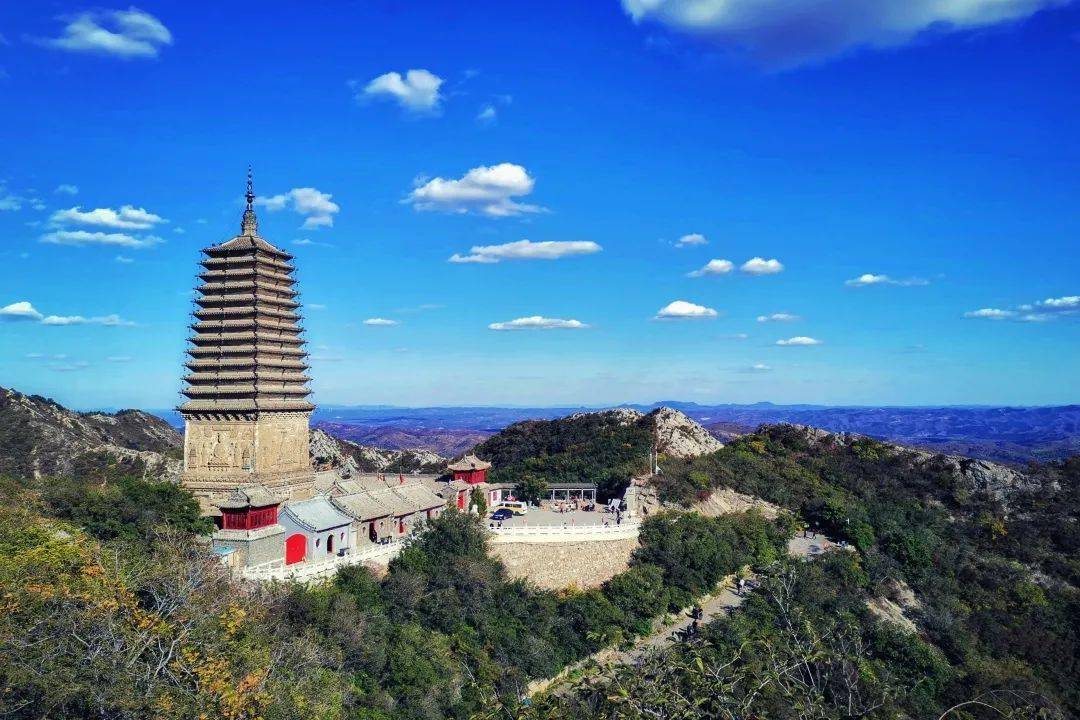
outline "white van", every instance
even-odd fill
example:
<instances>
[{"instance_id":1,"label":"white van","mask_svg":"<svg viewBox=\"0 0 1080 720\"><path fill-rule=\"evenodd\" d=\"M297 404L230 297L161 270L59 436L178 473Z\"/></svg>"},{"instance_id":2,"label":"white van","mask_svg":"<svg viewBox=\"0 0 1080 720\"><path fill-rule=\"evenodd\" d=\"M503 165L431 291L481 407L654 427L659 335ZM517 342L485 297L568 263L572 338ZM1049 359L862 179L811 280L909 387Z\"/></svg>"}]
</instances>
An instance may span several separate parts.
<instances>
[{"instance_id":1,"label":"white van","mask_svg":"<svg viewBox=\"0 0 1080 720\"><path fill-rule=\"evenodd\" d=\"M502 508L508 509L516 515L523 515L528 513L528 504L525 502L503 500L505 501L500 501L491 509L496 510Z\"/></svg>"}]
</instances>

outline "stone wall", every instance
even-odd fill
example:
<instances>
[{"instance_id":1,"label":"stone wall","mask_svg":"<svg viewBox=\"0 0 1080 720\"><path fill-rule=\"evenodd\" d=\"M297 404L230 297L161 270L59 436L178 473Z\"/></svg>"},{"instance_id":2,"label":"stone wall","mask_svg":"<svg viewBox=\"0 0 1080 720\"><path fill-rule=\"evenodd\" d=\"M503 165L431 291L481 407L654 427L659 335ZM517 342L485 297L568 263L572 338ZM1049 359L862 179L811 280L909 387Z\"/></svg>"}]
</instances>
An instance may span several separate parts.
<instances>
[{"instance_id":1,"label":"stone wall","mask_svg":"<svg viewBox=\"0 0 1080 720\"><path fill-rule=\"evenodd\" d=\"M285 528L278 524L252 531L228 530L219 530L212 535L213 548L226 547L233 548L239 556L237 564L242 567L268 566L273 567L284 564Z\"/></svg>"}]
</instances>

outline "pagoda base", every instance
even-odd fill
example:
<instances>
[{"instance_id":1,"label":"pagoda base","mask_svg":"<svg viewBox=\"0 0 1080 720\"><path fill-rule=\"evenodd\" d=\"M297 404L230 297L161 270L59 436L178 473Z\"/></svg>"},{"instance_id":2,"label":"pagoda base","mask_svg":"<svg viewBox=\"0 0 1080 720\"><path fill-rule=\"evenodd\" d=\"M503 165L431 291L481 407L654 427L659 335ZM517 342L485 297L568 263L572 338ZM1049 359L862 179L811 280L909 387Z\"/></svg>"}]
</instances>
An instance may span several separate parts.
<instances>
[{"instance_id":1,"label":"pagoda base","mask_svg":"<svg viewBox=\"0 0 1080 720\"><path fill-rule=\"evenodd\" d=\"M185 456L181 484L201 499L209 501L223 499L240 487L259 484L286 500L306 499L314 495L314 473L311 465L309 445L309 412L266 412L255 415L185 413Z\"/></svg>"}]
</instances>

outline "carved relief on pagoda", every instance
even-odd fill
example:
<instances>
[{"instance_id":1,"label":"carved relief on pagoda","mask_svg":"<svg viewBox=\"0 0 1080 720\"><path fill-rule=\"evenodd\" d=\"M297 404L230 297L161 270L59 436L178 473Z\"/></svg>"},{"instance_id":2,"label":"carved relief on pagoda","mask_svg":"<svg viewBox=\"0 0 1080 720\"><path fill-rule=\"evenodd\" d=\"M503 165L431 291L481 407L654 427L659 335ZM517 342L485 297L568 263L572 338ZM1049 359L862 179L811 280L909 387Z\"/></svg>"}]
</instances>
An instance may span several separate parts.
<instances>
[{"instance_id":1,"label":"carved relief on pagoda","mask_svg":"<svg viewBox=\"0 0 1080 720\"><path fill-rule=\"evenodd\" d=\"M186 457L186 467L187 471L218 473L250 472L253 468L255 450L253 429L249 426L188 422L185 433Z\"/></svg>"},{"instance_id":2,"label":"carved relief on pagoda","mask_svg":"<svg viewBox=\"0 0 1080 720\"><path fill-rule=\"evenodd\" d=\"M288 413L272 418L258 420L258 454L256 471L261 472L286 472L310 469L308 417L306 413Z\"/></svg>"}]
</instances>

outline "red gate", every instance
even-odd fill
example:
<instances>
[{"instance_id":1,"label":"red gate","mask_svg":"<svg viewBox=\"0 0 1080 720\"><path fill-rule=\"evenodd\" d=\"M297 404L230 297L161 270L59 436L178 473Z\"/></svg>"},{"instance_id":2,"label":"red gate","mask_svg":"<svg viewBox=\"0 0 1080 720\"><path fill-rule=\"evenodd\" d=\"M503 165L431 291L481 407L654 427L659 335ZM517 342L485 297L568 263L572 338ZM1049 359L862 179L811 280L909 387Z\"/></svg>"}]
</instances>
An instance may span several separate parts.
<instances>
[{"instance_id":1,"label":"red gate","mask_svg":"<svg viewBox=\"0 0 1080 720\"><path fill-rule=\"evenodd\" d=\"M285 544L285 561L286 565L293 564L305 560L307 540L303 534L297 533L287 537Z\"/></svg>"}]
</instances>

